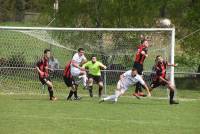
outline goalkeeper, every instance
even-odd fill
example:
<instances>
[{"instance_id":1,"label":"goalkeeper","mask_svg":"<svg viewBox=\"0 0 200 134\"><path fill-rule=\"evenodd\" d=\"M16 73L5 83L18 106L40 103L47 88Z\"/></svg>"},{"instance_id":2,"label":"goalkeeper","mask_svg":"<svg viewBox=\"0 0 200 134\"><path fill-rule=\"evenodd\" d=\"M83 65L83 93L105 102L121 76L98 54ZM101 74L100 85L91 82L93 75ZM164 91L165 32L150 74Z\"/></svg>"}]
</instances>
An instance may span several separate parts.
<instances>
[{"instance_id":1,"label":"goalkeeper","mask_svg":"<svg viewBox=\"0 0 200 134\"><path fill-rule=\"evenodd\" d=\"M98 84L99 88L99 97L101 97L103 88L103 81L101 75L101 69L106 69L107 67L101 63L102 62L97 61L96 56L92 56L92 60L90 61L89 61L83 65L83 68L88 69L89 73L88 71L88 88L90 97L93 97L93 91L92 93L93 87L93 83L94 81Z\"/></svg>"}]
</instances>

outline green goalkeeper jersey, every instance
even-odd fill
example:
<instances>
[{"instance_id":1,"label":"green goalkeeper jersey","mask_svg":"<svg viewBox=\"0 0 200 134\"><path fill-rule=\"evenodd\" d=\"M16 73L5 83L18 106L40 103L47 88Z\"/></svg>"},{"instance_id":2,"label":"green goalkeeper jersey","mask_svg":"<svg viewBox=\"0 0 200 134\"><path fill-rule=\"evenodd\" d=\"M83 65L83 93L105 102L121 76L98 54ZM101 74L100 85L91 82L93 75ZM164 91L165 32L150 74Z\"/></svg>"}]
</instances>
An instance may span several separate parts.
<instances>
[{"instance_id":1,"label":"green goalkeeper jersey","mask_svg":"<svg viewBox=\"0 0 200 134\"><path fill-rule=\"evenodd\" d=\"M83 65L83 67L89 70L89 74L96 76L100 76L101 75L100 66L104 66L103 65L102 63L97 61L94 63L91 62L93 61L89 61Z\"/></svg>"}]
</instances>

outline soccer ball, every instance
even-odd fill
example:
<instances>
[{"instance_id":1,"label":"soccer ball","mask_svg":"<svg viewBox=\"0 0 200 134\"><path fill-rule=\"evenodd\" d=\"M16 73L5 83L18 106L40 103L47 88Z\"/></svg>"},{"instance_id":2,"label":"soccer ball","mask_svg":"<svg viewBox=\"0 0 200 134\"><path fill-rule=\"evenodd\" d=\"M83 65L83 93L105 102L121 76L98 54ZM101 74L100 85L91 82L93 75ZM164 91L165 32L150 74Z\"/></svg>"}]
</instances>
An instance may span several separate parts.
<instances>
[{"instance_id":1,"label":"soccer ball","mask_svg":"<svg viewBox=\"0 0 200 134\"><path fill-rule=\"evenodd\" d=\"M171 25L171 20L166 18L165 19L161 19L160 22L160 26L163 27L170 27Z\"/></svg>"}]
</instances>

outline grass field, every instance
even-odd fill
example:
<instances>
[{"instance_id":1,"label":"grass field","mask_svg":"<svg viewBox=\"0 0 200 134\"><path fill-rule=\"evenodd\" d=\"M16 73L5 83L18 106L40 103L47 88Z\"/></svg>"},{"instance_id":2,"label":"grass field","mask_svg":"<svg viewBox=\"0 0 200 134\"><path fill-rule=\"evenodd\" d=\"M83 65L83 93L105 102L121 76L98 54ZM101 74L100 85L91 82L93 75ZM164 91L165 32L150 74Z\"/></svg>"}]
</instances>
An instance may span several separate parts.
<instances>
[{"instance_id":1,"label":"grass field","mask_svg":"<svg viewBox=\"0 0 200 134\"><path fill-rule=\"evenodd\" d=\"M116 103L105 102L101 104L98 103L98 98L83 97L81 101L66 101L63 96L59 96L59 100L55 102L48 101L48 96L44 95L10 95L0 94L0 133L3 134L62 134L108 134L112 133L117 134L137 133L144 134L173 134L171 133L180 134L199 134L200 130L200 100L186 101L180 101L180 105L169 105L167 100L147 99L138 100L131 97L123 97Z\"/></svg>"},{"instance_id":2,"label":"grass field","mask_svg":"<svg viewBox=\"0 0 200 134\"><path fill-rule=\"evenodd\" d=\"M1 68L0 71L0 134L74 134L108 134L112 133L117 134L126 133L147 134L199 134L200 130L200 91L199 86L190 87L190 89L182 88L177 89L177 99L178 97L181 105L170 106L167 99L146 99L138 100L130 96L132 93L134 88L130 89L125 95L125 97L120 98L119 102L115 104L108 102L101 104L98 103L98 98L92 99L86 96L87 91L80 89L79 92L83 95L85 95L81 101L73 101L69 102L65 100L63 94L65 94L69 91L66 87L61 76L57 79L53 79L55 93L59 100L55 102L48 101L47 90L42 90L41 84L38 80L37 74L29 68L22 70L21 69ZM20 62L24 60L26 65L34 65L35 63L42 54L44 49L51 46L53 54L59 61L62 69L72 56L72 51L50 45L49 43L15 31L6 31L2 30L0 34L0 57L2 60L13 61L11 66L6 64L2 67L15 67L14 63L20 64ZM74 35L69 33L65 35L64 40L60 40L61 43L65 41L68 43L63 43L66 47L83 45L87 45L88 43L86 34L81 34L81 38L77 38L80 34ZM118 64L126 64L129 68L133 64L127 60L128 56L117 56L109 57L107 62ZM156 55L161 52L150 51L151 55L146 64L144 65L150 68L145 68L146 70L151 69ZM162 97L166 97L166 91L161 88L154 92L153 91L153 96ZM116 82L109 84L108 81L107 88L107 94L112 94L116 86ZM94 36L93 46L98 45ZM179 83L183 86L185 82L181 79ZM114 80L108 76L107 80ZM193 79L191 79L191 83L195 85ZM74 42L74 44L70 44L70 42ZM90 55L86 55L87 59ZM198 78L195 82L198 83ZM15 59L9 59L13 57Z\"/></svg>"}]
</instances>

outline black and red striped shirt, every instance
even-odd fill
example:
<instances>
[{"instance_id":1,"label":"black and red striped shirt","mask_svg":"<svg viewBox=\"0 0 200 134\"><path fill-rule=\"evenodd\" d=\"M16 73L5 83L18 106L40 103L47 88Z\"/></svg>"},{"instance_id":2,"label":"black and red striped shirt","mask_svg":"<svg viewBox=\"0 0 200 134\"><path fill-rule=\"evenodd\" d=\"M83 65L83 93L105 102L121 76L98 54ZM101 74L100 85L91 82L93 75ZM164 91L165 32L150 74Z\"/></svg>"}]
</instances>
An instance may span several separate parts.
<instances>
[{"instance_id":1,"label":"black and red striped shirt","mask_svg":"<svg viewBox=\"0 0 200 134\"><path fill-rule=\"evenodd\" d=\"M64 70L64 74L63 72L64 77L68 78L72 78L71 71L70 72L71 68L70 70L71 65L70 67L71 63L71 60L70 62L66 64L66 66Z\"/></svg>"},{"instance_id":2,"label":"black and red striped shirt","mask_svg":"<svg viewBox=\"0 0 200 134\"><path fill-rule=\"evenodd\" d=\"M145 60L146 56L141 53L143 51L147 54L148 49L142 44L138 46L138 50L135 57L135 62L142 64L143 64L144 60Z\"/></svg>"},{"instance_id":3,"label":"black and red striped shirt","mask_svg":"<svg viewBox=\"0 0 200 134\"><path fill-rule=\"evenodd\" d=\"M166 77L166 73L167 63L168 65L167 61L162 61L164 62L158 63L157 64L155 69L157 77L160 77L165 78Z\"/></svg>"},{"instance_id":4,"label":"black and red striped shirt","mask_svg":"<svg viewBox=\"0 0 200 134\"><path fill-rule=\"evenodd\" d=\"M49 76L48 69L48 58L47 60L44 56L40 61L38 61L36 65L40 70L40 71L44 72L44 74L40 74L39 72L39 77L44 78L44 77L48 77Z\"/></svg>"}]
</instances>

